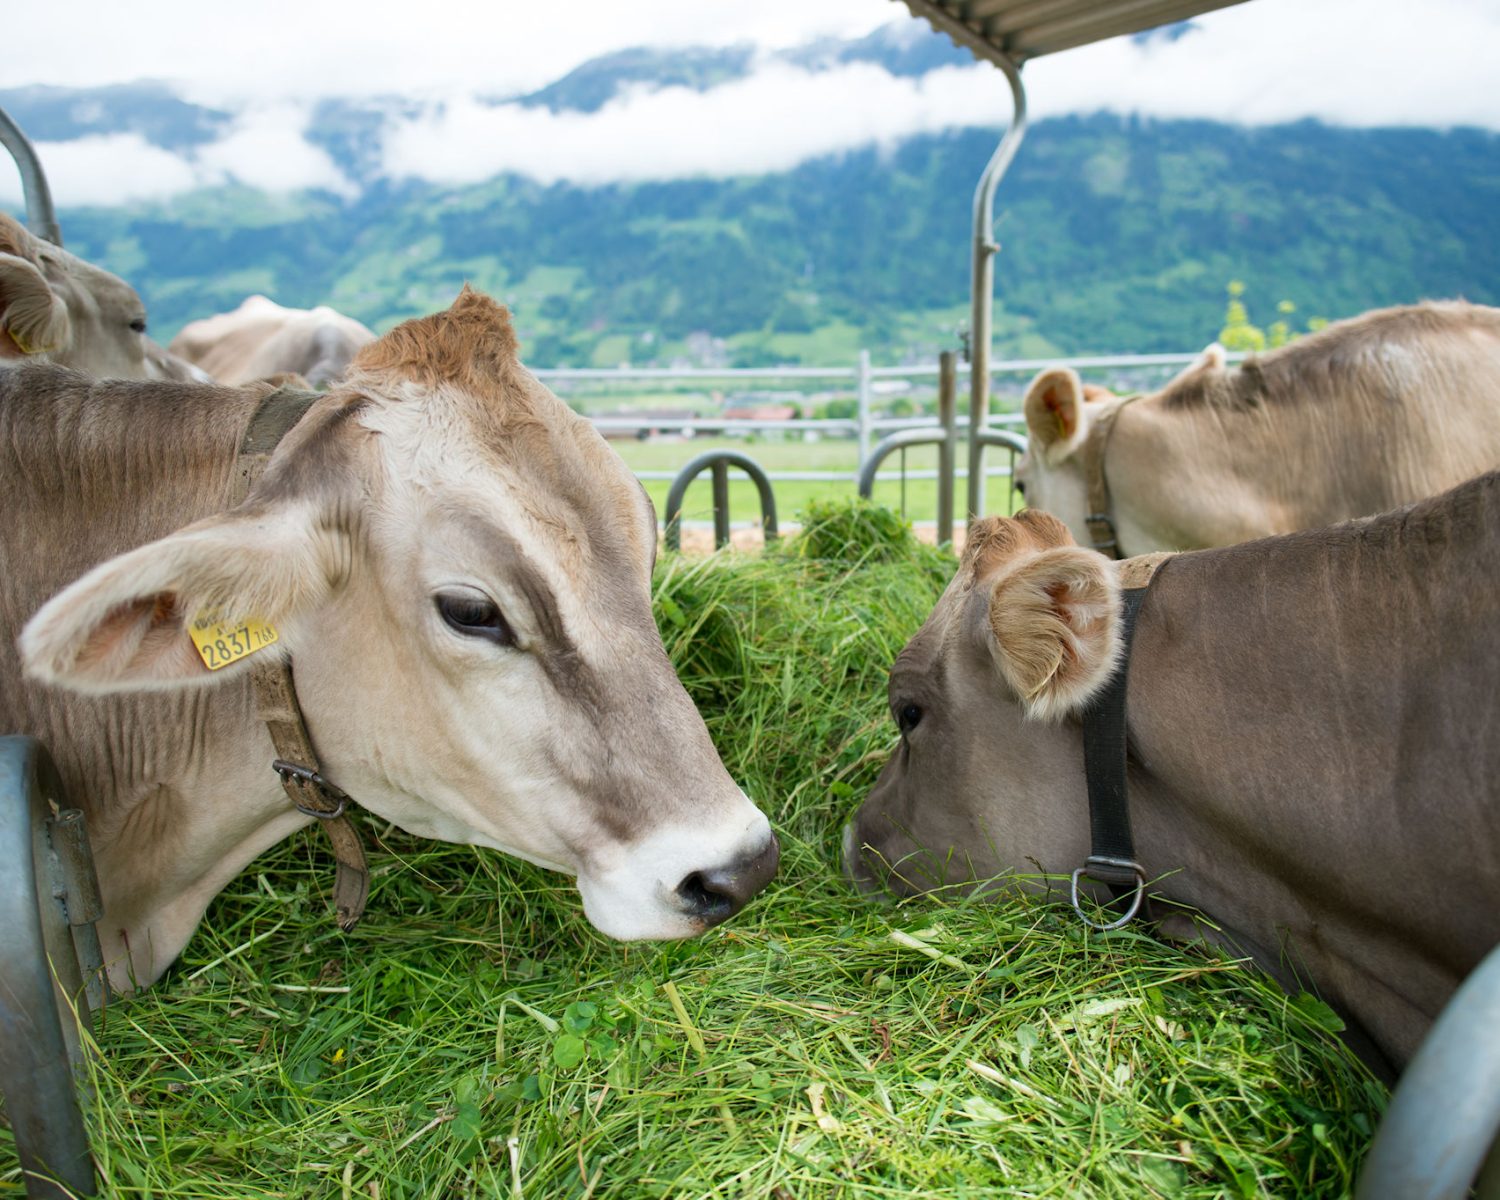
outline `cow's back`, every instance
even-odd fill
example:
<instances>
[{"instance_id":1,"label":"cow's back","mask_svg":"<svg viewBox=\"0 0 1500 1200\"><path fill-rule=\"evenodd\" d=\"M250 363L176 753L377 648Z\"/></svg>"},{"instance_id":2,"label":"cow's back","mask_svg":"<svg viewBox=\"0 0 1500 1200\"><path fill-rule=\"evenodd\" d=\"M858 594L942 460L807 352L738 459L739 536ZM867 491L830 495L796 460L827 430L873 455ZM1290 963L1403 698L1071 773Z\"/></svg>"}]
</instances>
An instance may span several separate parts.
<instances>
[{"instance_id":1,"label":"cow's back","mask_svg":"<svg viewBox=\"0 0 1500 1200\"><path fill-rule=\"evenodd\" d=\"M1248 538L1311 528L1392 509L1433 496L1500 465L1500 309L1448 301L1382 310L1335 325L1235 368L1212 367L1188 372L1161 392L1124 409L1109 446L1108 474L1129 550L1225 545Z\"/></svg>"}]
</instances>

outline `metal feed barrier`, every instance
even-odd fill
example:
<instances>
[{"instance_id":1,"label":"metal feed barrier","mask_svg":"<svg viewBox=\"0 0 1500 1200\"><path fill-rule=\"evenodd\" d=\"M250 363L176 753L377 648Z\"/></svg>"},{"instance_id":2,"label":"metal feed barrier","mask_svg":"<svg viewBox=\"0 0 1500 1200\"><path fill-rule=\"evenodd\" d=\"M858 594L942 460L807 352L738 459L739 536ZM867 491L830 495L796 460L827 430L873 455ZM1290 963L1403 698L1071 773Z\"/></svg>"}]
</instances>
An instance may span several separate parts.
<instances>
[{"instance_id":1,"label":"metal feed barrier","mask_svg":"<svg viewBox=\"0 0 1500 1200\"><path fill-rule=\"evenodd\" d=\"M695 478L705 470L711 470L712 476L715 549L722 549L730 543L730 526L728 468L732 465L740 468L752 479L758 490L762 513L762 524L767 543L778 537L777 511L772 486L765 472L754 460L739 452L726 450L713 450L698 456L688 463L677 476L670 487L665 510L665 544L669 550L678 551L681 547L681 515L683 500L688 487Z\"/></svg>"},{"instance_id":2,"label":"metal feed barrier","mask_svg":"<svg viewBox=\"0 0 1500 1200\"><path fill-rule=\"evenodd\" d=\"M1476 1200L1500 1200L1500 1013L1500 949L1495 948L1453 995L1403 1074L1364 1165L1355 1200L1463 1200L1472 1190Z\"/></svg>"},{"instance_id":3,"label":"metal feed barrier","mask_svg":"<svg viewBox=\"0 0 1500 1200\"><path fill-rule=\"evenodd\" d=\"M4 110L0 108L0 145L4 145L15 161L21 177L28 226L34 234L59 246L63 243L47 179L32 145L20 128Z\"/></svg>"},{"instance_id":4,"label":"metal feed barrier","mask_svg":"<svg viewBox=\"0 0 1500 1200\"><path fill-rule=\"evenodd\" d=\"M29 1196L41 1200L94 1195L94 1172L78 1098L87 1053L82 1031L90 1028L90 1008L103 1006L107 989L95 924L103 910L81 810L67 808L58 772L41 744L25 736L0 737L0 976L0 1088Z\"/></svg>"}]
</instances>

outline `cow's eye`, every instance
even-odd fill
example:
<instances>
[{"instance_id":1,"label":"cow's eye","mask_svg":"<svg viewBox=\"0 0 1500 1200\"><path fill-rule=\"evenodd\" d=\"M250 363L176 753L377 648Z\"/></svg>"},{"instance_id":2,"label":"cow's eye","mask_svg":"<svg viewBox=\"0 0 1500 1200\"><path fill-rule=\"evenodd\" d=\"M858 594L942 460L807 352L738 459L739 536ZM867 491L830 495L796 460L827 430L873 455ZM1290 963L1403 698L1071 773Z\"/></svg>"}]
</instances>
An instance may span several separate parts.
<instances>
[{"instance_id":1,"label":"cow's eye","mask_svg":"<svg viewBox=\"0 0 1500 1200\"><path fill-rule=\"evenodd\" d=\"M1024 499L1026 490L1025 480L1015 479L1013 485L1016 492Z\"/></svg>"},{"instance_id":2,"label":"cow's eye","mask_svg":"<svg viewBox=\"0 0 1500 1200\"><path fill-rule=\"evenodd\" d=\"M515 636L495 602L486 598L470 594L443 593L435 597L438 610L446 625L462 635L486 639L499 645L508 646L515 644Z\"/></svg>"},{"instance_id":3,"label":"cow's eye","mask_svg":"<svg viewBox=\"0 0 1500 1200\"><path fill-rule=\"evenodd\" d=\"M920 723L923 715L923 710L918 704L908 703L900 707L897 714L897 723L902 733L908 733Z\"/></svg>"},{"instance_id":4,"label":"cow's eye","mask_svg":"<svg viewBox=\"0 0 1500 1200\"><path fill-rule=\"evenodd\" d=\"M144 316L136 318L130 322L129 327L131 330L139 334L145 334L148 327L146 318Z\"/></svg>"}]
</instances>

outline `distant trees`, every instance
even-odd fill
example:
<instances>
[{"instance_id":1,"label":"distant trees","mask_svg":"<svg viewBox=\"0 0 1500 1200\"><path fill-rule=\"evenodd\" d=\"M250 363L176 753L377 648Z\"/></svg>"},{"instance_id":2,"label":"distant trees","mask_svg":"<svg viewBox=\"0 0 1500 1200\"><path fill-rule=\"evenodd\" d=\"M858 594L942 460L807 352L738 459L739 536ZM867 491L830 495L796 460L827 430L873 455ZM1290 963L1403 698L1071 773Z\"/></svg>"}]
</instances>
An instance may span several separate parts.
<instances>
[{"instance_id":1,"label":"distant trees","mask_svg":"<svg viewBox=\"0 0 1500 1200\"><path fill-rule=\"evenodd\" d=\"M1278 319L1263 330L1250 322L1247 308L1241 298L1245 290L1244 282L1232 279L1226 287L1229 296L1223 325L1217 339L1227 350L1253 352L1278 348L1300 336L1302 331L1294 331L1289 320L1297 307L1292 301L1283 299L1277 304ZM1306 332L1313 332L1327 325L1327 319L1313 316L1306 323Z\"/></svg>"}]
</instances>

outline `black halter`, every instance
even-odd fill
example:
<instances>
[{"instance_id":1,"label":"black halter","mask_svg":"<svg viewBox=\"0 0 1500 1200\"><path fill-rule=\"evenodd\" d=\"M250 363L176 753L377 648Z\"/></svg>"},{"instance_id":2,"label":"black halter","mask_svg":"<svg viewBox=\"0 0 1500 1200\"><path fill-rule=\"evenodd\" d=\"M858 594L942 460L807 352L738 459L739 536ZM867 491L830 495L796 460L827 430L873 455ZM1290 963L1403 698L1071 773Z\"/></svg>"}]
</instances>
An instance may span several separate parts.
<instances>
[{"instance_id":1,"label":"black halter","mask_svg":"<svg viewBox=\"0 0 1500 1200\"><path fill-rule=\"evenodd\" d=\"M1137 617L1150 585L1123 590L1121 619L1122 657L1114 675L1082 714L1083 739L1092 846L1090 855L1071 877L1071 901L1080 918L1094 929L1107 930L1122 927L1136 915L1144 900L1145 874L1135 857L1128 802L1126 700L1130 651ZM1110 885L1117 906L1128 904L1125 913L1112 922L1102 923L1087 914L1079 902L1079 881L1082 876Z\"/></svg>"}]
</instances>

